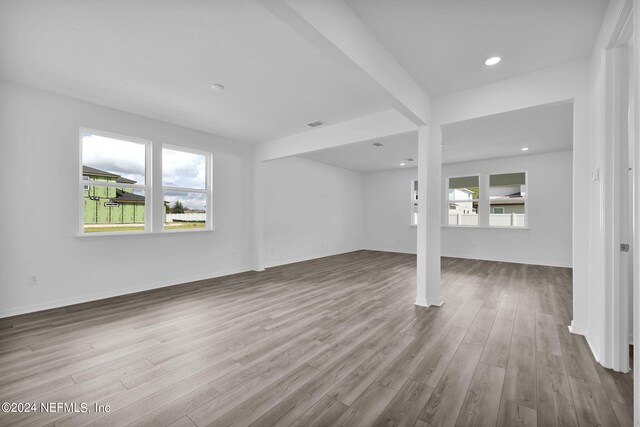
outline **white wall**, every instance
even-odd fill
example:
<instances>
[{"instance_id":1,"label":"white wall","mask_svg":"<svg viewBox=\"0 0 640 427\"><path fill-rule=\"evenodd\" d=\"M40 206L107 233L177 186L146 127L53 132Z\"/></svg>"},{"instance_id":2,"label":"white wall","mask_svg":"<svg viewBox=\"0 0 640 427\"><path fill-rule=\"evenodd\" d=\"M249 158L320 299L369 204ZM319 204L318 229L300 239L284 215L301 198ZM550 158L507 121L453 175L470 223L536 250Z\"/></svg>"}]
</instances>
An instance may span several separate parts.
<instances>
[{"instance_id":1,"label":"white wall","mask_svg":"<svg viewBox=\"0 0 640 427\"><path fill-rule=\"evenodd\" d=\"M3 207L0 211L0 316L4 316L199 279L217 276L248 269L251 264L251 230L252 148L242 143L42 92L0 83L0 184ZM78 237L78 131L80 126L181 146L211 151L214 155L214 200L213 213L216 232L208 232L165 235ZM27 286L27 277L36 274L40 282L39 286Z\"/></svg>"},{"instance_id":2,"label":"white wall","mask_svg":"<svg viewBox=\"0 0 640 427\"><path fill-rule=\"evenodd\" d=\"M527 107L563 101L572 100L574 106L573 129L573 231L573 318L570 328L572 332L587 335L589 316L590 286L589 282L590 250L589 226L591 185L590 178L590 141L591 137L590 118L591 101L590 94L590 65L588 60L583 59L454 93L441 96L432 100L434 123L441 125Z\"/></svg>"},{"instance_id":3,"label":"white wall","mask_svg":"<svg viewBox=\"0 0 640 427\"><path fill-rule=\"evenodd\" d=\"M416 254L417 246L416 226L410 226L411 204L411 182L417 178L417 168L402 169L370 173L364 174L364 239L363 244L366 249Z\"/></svg>"},{"instance_id":4,"label":"white wall","mask_svg":"<svg viewBox=\"0 0 640 427\"><path fill-rule=\"evenodd\" d=\"M443 198L445 195L446 177L453 176L527 171L527 228L523 229L471 227L467 228L453 227L443 227L442 236L442 255L447 256L557 266L572 267L572 150L563 152L534 155L529 154L515 157L443 165Z\"/></svg>"},{"instance_id":5,"label":"white wall","mask_svg":"<svg viewBox=\"0 0 640 427\"><path fill-rule=\"evenodd\" d=\"M363 212L363 183L362 174L301 158L293 157L264 162L262 170L264 194L264 252L266 267L361 249Z\"/></svg>"},{"instance_id":6,"label":"white wall","mask_svg":"<svg viewBox=\"0 0 640 427\"><path fill-rule=\"evenodd\" d=\"M448 164L442 165L443 198L446 198L446 177L473 174L528 171L527 193L528 229L468 228L442 227L442 254L446 256L559 266L571 267L572 259L572 151L535 155L525 155L517 157ZM364 174L365 212L364 247L368 249L412 253L416 253L416 227L409 227L410 199L410 181L417 178L417 169L413 168Z\"/></svg>"}]
</instances>

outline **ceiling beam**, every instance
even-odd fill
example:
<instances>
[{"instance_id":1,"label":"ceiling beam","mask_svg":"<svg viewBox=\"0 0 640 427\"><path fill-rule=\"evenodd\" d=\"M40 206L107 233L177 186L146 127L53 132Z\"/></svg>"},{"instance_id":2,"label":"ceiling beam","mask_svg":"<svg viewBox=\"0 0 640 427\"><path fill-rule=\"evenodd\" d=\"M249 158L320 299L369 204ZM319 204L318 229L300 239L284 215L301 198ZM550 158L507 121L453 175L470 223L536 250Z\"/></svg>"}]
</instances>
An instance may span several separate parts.
<instances>
[{"instance_id":1,"label":"ceiling beam","mask_svg":"<svg viewBox=\"0 0 640 427\"><path fill-rule=\"evenodd\" d=\"M323 52L339 61L350 63L360 69L369 80L385 92L391 105L418 127L430 123L430 98L424 91L371 32L351 9L341 0L263 0L259 2L283 22Z\"/></svg>"},{"instance_id":2,"label":"ceiling beam","mask_svg":"<svg viewBox=\"0 0 640 427\"><path fill-rule=\"evenodd\" d=\"M262 143L255 148L255 161L265 161L312 152L364 141L373 140L417 130L417 126L396 110L388 110L382 112L327 126L320 127L310 131Z\"/></svg>"}]
</instances>

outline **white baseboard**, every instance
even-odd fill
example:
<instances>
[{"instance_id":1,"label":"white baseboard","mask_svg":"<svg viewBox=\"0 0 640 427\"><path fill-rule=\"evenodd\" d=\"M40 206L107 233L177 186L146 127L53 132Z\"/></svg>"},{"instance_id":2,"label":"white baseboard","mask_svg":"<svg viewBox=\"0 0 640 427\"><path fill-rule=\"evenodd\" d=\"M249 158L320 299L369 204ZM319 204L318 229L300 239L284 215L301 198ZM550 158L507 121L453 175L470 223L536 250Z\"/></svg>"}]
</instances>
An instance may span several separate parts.
<instances>
[{"instance_id":1,"label":"white baseboard","mask_svg":"<svg viewBox=\"0 0 640 427\"><path fill-rule=\"evenodd\" d=\"M467 259L512 263L534 265L538 265L554 267L572 268L571 264L547 262L543 261L529 260L516 258L500 257L490 257L482 255L478 256L472 256L453 254L448 254L442 253L441 256L444 257ZM367 247L363 249L367 250L409 254L416 254L416 251L411 250L411 251L395 248Z\"/></svg>"},{"instance_id":2,"label":"white baseboard","mask_svg":"<svg viewBox=\"0 0 640 427\"><path fill-rule=\"evenodd\" d=\"M141 286L96 293L70 298L65 298L41 304L32 304L0 311L0 318L7 317L88 302L129 294L202 280L250 271L263 271L250 267L242 267L208 274L186 277L176 280L163 281ZM299 262L362 250L415 254L414 252L405 252L397 249L385 248L350 248L278 261L265 264L265 268L269 268ZM446 257L517 263L566 267L570 266L539 263L520 260L494 259L487 257L478 258L455 255L441 254ZM425 306L441 306L443 301L430 301L424 300L416 300L416 305ZM571 325L569 331L586 336L586 331Z\"/></svg>"},{"instance_id":3,"label":"white baseboard","mask_svg":"<svg viewBox=\"0 0 640 427\"><path fill-rule=\"evenodd\" d=\"M367 247L362 249L365 250L384 252L397 253L406 254L411 254L416 255L417 253L416 251L410 250L406 250L395 248L382 248Z\"/></svg>"},{"instance_id":4,"label":"white baseboard","mask_svg":"<svg viewBox=\"0 0 640 427\"><path fill-rule=\"evenodd\" d=\"M163 281L145 285L114 290L96 293L70 298L65 298L45 303L27 305L10 309L0 310L0 318L4 318L29 313L83 303L119 296L172 286L203 280L216 278L244 272L252 270L249 266L217 272L187 277L176 280Z\"/></svg>"},{"instance_id":5,"label":"white baseboard","mask_svg":"<svg viewBox=\"0 0 640 427\"><path fill-rule=\"evenodd\" d=\"M588 329L581 325L576 324L572 321L568 328L571 333L584 336L590 350L594 358L598 363L602 364L602 359L599 346L588 331Z\"/></svg>"},{"instance_id":6,"label":"white baseboard","mask_svg":"<svg viewBox=\"0 0 640 427\"><path fill-rule=\"evenodd\" d=\"M426 299L421 298L417 298L414 304L418 306L425 307L429 307L429 305Z\"/></svg>"},{"instance_id":7,"label":"white baseboard","mask_svg":"<svg viewBox=\"0 0 640 427\"><path fill-rule=\"evenodd\" d=\"M444 303L443 297L441 296L437 297L431 298L427 298L427 301L430 306L442 306Z\"/></svg>"},{"instance_id":8,"label":"white baseboard","mask_svg":"<svg viewBox=\"0 0 640 427\"><path fill-rule=\"evenodd\" d=\"M584 327L575 323L575 321L572 321L568 328L571 333L586 336L588 330Z\"/></svg>"},{"instance_id":9,"label":"white baseboard","mask_svg":"<svg viewBox=\"0 0 640 427\"><path fill-rule=\"evenodd\" d=\"M448 254L442 253L441 256L444 257L467 259L501 262L521 264L536 265L553 267L572 268L572 264L556 263L543 261L533 260L528 260L515 258L511 258L479 256L469 256L453 254Z\"/></svg>"},{"instance_id":10,"label":"white baseboard","mask_svg":"<svg viewBox=\"0 0 640 427\"><path fill-rule=\"evenodd\" d=\"M443 305L444 301L442 297L440 296L441 297L434 298L430 298L426 299L422 298L417 298L414 304L419 306L426 307L436 306L438 307Z\"/></svg>"},{"instance_id":11,"label":"white baseboard","mask_svg":"<svg viewBox=\"0 0 640 427\"><path fill-rule=\"evenodd\" d=\"M269 268L301 262L306 261L332 256L348 253L364 249L360 248L353 248L351 249L347 249L316 254L299 257L283 260L265 263L264 267Z\"/></svg>"},{"instance_id":12,"label":"white baseboard","mask_svg":"<svg viewBox=\"0 0 640 427\"><path fill-rule=\"evenodd\" d=\"M590 334L586 334L585 338L594 358L598 363L602 365L602 359L600 351L599 346L593 339Z\"/></svg>"}]
</instances>

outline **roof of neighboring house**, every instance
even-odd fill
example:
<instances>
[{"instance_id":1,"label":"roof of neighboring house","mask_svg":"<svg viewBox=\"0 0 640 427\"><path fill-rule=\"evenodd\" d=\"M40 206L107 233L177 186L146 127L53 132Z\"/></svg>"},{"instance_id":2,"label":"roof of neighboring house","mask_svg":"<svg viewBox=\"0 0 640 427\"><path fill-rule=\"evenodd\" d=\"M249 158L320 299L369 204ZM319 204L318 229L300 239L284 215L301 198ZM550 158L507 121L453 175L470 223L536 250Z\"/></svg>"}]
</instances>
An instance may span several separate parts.
<instances>
[{"instance_id":1,"label":"roof of neighboring house","mask_svg":"<svg viewBox=\"0 0 640 427\"><path fill-rule=\"evenodd\" d=\"M118 176L120 177L116 178L116 182L121 183L135 184L138 181L132 180L124 177Z\"/></svg>"},{"instance_id":2,"label":"roof of neighboring house","mask_svg":"<svg viewBox=\"0 0 640 427\"><path fill-rule=\"evenodd\" d=\"M83 175L92 175L109 177L113 177L116 178L121 176L116 174L115 174L105 171L91 167L83 165Z\"/></svg>"},{"instance_id":3,"label":"roof of neighboring house","mask_svg":"<svg viewBox=\"0 0 640 427\"><path fill-rule=\"evenodd\" d=\"M116 189L116 197L111 199L113 202L120 203L145 203L145 197L137 194L126 192L120 189Z\"/></svg>"},{"instance_id":4,"label":"roof of neighboring house","mask_svg":"<svg viewBox=\"0 0 640 427\"><path fill-rule=\"evenodd\" d=\"M105 171L95 168L83 165L83 175L87 175L100 176L110 178L116 178L116 182L121 183L125 183L132 184L136 183L136 181L123 177L122 176Z\"/></svg>"},{"instance_id":5,"label":"roof of neighboring house","mask_svg":"<svg viewBox=\"0 0 640 427\"><path fill-rule=\"evenodd\" d=\"M490 199L490 204L493 205L520 205L525 204L525 198L520 196L516 197L507 196L503 196L501 197L495 197Z\"/></svg>"}]
</instances>

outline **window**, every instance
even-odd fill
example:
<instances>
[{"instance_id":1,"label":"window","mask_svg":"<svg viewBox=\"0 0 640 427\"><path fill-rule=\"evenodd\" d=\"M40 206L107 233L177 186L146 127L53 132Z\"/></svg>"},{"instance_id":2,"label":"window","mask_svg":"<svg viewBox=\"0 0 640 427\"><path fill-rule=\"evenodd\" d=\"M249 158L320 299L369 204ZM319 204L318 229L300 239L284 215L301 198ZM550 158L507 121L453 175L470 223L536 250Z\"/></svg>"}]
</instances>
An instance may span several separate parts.
<instances>
[{"instance_id":1,"label":"window","mask_svg":"<svg viewBox=\"0 0 640 427\"><path fill-rule=\"evenodd\" d=\"M189 229L202 229L208 227L207 208L210 204L209 195L210 191L208 183L209 179L210 155L176 148L162 148L162 175L163 197L165 209L164 230L169 231Z\"/></svg>"},{"instance_id":2,"label":"window","mask_svg":"<svg viewBox=\"0 0 640 427\"><path fill-rule=\"evenodd\" d=\"M411 208L410 225L417 226L418 218L418 180L413 180L411 183Z\"/></svg>"},{"instance_id":3,"label":"window","mask_svg":"<svg viewBox=\"0 0 640 427\"><path fill-rule=\"evenodd\" d=\"M448 179L448 225L478 226L478 206L480 198L480 193L479 176L454 177Z\"/></svg>"},{"instance_id":4,"label":"window","mask_svg":"<svg viewBox=\"0 0 640 427\"><path fill-rule=\"evenodd\" d=\"M489 200L491 208L490 220L489 222L490 226L513 227L525 227L526 187L526 175L523 171L518 173L497 174L489 176Z\"/></svg>"},{"instance_id":5,"label":"window","mask_svg":"<svg viewBox=\"0 0 640 427\"><path fill-rule=\"evenodd\" d=\"M149 142L91 131L81 130L81 144L80 187L82 208L81 233L95 233L131 231L145 231L148 227L145 212L149 210L150 204L147 195L147 167L149 152Z\"/></svg>"},{"instance_id":6,"label":"window","mask_svg":"<svg viewBox=\"0 0 640 427\"><path fill-rule=\"evenodd\" d=\"M159 231L183 231L211 229L211 154L181 148L156 146L153 142L84 129L80 131L80 161L79 186L81 211L80 218L80 234L117 234L121 232L141 233ZM163 200L155 200L156 208L152 210L151 189L152 179L156 186L161 187ZM150 174L151 154L162 156L162 168ZM159 230L153 226L163 223Z\"/></svg>"}]
</instances>

